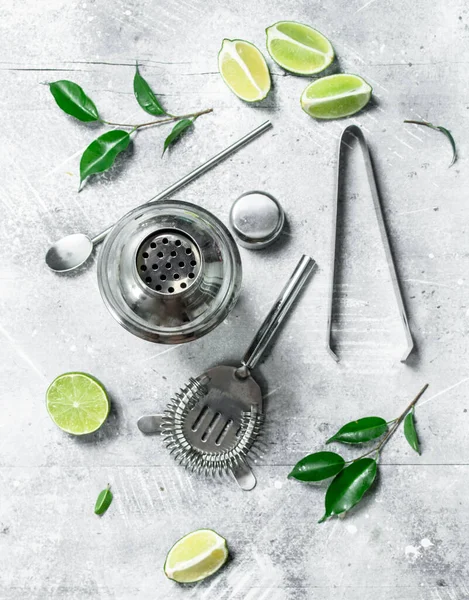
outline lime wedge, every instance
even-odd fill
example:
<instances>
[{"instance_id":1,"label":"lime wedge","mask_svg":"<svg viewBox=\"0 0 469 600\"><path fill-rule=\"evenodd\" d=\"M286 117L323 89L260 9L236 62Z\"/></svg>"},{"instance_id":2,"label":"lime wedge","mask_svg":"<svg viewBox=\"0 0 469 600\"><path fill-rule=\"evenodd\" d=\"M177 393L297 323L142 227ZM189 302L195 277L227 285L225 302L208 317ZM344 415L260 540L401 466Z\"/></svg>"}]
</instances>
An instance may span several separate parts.
<instances>
[{"instance_id":1,"label":"lime wedge","mask_svg":"<svg viewBox=\"0 0 469 600\"><path fill-rule=\"evenodd\" d=\"M372 92L372 87L363 79L357 75L347 74L336 74L313 81L303 92L301 96L301 106L303 110L311 116L318 119L333 119L340 118L352 115L359 111L369 102Z\"/></svg>"},{"instance_id":2,"label":"lime wedge","mask_svg":"<svg viewBox=\"0 0 469 600\"><path fill-rule=\"evenodd\" d=\"M74 435L82 435L92 433L101 427L109 413L110 403L105 388L97 379L90 375L78 372L61 374L50 385L46 393L46 404L49 414L56 425L63 430Z\"/></svg>"},{"instance_id":3,"label":"lime wedge","mask_svg":"<svg viewBox=\"0 0 469 600\"><path fill-rule=\"evenodd\" d=\"M265 98L270 90L271 84L270 74L264 57L257 47L247 41L239 40L232 40L224 39L218 57L218 65L219 71L224 81L233 92L240 98L248 102L254 102L259 101Z\"/></svg>"},{"instance_id":4,"label":"lime wedge","mask_svg":"<svg viewBox=\"0 0 469 600\"><path fill-rule=\"evenodd\" d=\"M275 62L288 71L301 75L311 75L321 72L329 66L334 59L334 50L328 39L318 31L306 25L292 21L281 21L266 29L267 38L266 43L268 51Z\"/></svg>"},{"instance_id":5,"label":"lime wedge","mask_svg":"<svg viewBox=\"0 0 469 600\"><path fill-rule=\"evenodd\" d=\"M167 555L164 567L164 571L167 577L180 583L192 583L205 579L220 569L225 563L228 557L228 550L226 540L211 529L200 529L188 534L175 543Z\"/></svg>"}]
</instances>

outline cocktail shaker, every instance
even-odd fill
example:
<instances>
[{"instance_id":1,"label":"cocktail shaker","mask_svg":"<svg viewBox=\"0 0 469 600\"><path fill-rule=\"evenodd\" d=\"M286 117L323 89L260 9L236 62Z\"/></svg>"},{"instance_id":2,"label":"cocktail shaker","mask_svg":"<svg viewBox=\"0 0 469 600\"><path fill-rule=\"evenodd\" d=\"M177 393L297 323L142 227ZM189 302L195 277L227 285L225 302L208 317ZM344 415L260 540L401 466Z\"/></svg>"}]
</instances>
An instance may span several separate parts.
<instances>
[{"instance_id":1,"label":"cocktail shaker","mask_svg":"<svg viewBox=\"0 0 469 600\"><path fill-rule=\"evenodd\" d=\"M105 241L98 262L98 284L103 299L112 316L130 332L146 340L166 344L177 344L197 339L208 333L224 320L235 304L240 292L242 273L241 261L236 244L228 230L213 214L197 205L177 200L169 200L147 204L131 211L118 221Z\"/></svg>"}]
</instances>

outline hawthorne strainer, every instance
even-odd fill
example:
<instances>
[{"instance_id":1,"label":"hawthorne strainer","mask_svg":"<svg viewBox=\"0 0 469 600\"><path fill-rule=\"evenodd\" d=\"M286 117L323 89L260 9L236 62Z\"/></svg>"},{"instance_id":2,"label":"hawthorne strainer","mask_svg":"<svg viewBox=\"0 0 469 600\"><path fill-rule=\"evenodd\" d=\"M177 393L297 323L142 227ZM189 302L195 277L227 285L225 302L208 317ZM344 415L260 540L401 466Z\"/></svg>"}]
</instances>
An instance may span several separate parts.
<instances>
[{"instance_id":1,"label":"hawthorne strainer","mask_svg":"<svg viewBox=\"0 0 469 600\"><path fill-rule=\"evenodd\" d=\"M163 415L142 416L137 424L142 433L162 433L167 447L181 465L191 470L211 475L224 472L232 473L242 489L249 490L255 486L256 480L246 459L261 434L263 419L263 403L261 388L251 375L251 371L257 364L305 283L316 263L310 258L303 256L256 334L238 367L219 365L190 380L170 401Z\"/></svg>"}]
</instances>

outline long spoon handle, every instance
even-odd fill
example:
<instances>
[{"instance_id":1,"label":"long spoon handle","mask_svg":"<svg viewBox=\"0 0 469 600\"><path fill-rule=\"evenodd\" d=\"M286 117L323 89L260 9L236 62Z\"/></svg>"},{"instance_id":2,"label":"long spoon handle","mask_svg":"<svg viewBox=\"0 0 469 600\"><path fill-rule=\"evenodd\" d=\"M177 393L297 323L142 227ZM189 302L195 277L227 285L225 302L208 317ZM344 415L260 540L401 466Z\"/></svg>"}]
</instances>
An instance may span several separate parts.
<instances>
[{"instance_id":1,"label":"long spoon handle","mask_svg":"<svg viewBox=\"0 0 469 600\"><path fill-rule=\"evenodd\" d=\"M238 376L243 377L247 377L249 373L255 366L275 334L291 307L294 301L303 287L316 264L313 259L305 255L303 255L290 278L278 297L260 328L254 337L249 347L242 360L242 365L237 372Z\"/></svg>"},{"instance_id":2,"label":"long spoon handle","mask_svg":"<svg viewBox=\"0 0 469 600\"><path fill-rule=\"evenodd\" d=\"M272 122L268 120L217 154L185 176L180 179L158 194L147 201L147 203L162 200L180 189L206 172L216 165L216 164L234 153L239 149L253 140L272 127ZM97 235L91 240L94 245L98 244L103 241L110 232L114 225L112 225Z\"/></svg>"}]
</instances>

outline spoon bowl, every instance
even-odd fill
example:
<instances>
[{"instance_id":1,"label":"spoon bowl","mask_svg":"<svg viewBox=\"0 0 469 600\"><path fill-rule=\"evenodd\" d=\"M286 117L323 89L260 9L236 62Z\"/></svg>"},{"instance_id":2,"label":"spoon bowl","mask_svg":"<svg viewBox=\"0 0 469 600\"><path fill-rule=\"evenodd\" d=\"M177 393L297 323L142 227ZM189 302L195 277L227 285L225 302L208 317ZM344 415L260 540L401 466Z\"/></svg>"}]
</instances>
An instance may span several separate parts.
<instances>
[{"instance_id":1,"label":"spoon bowl","mask_svg":"<svg viewBox=\"0 0 469 600\"><path fill-rule=\"evenodd\" d=\"M56 272L65 272L73 270L85 263L90 256L93 250L93 244L90 238L86 234L79 233L67 236L59 240L52 245L47 252L45 259L46 263L50 269Z\"/></svg>"}]
</instances>

